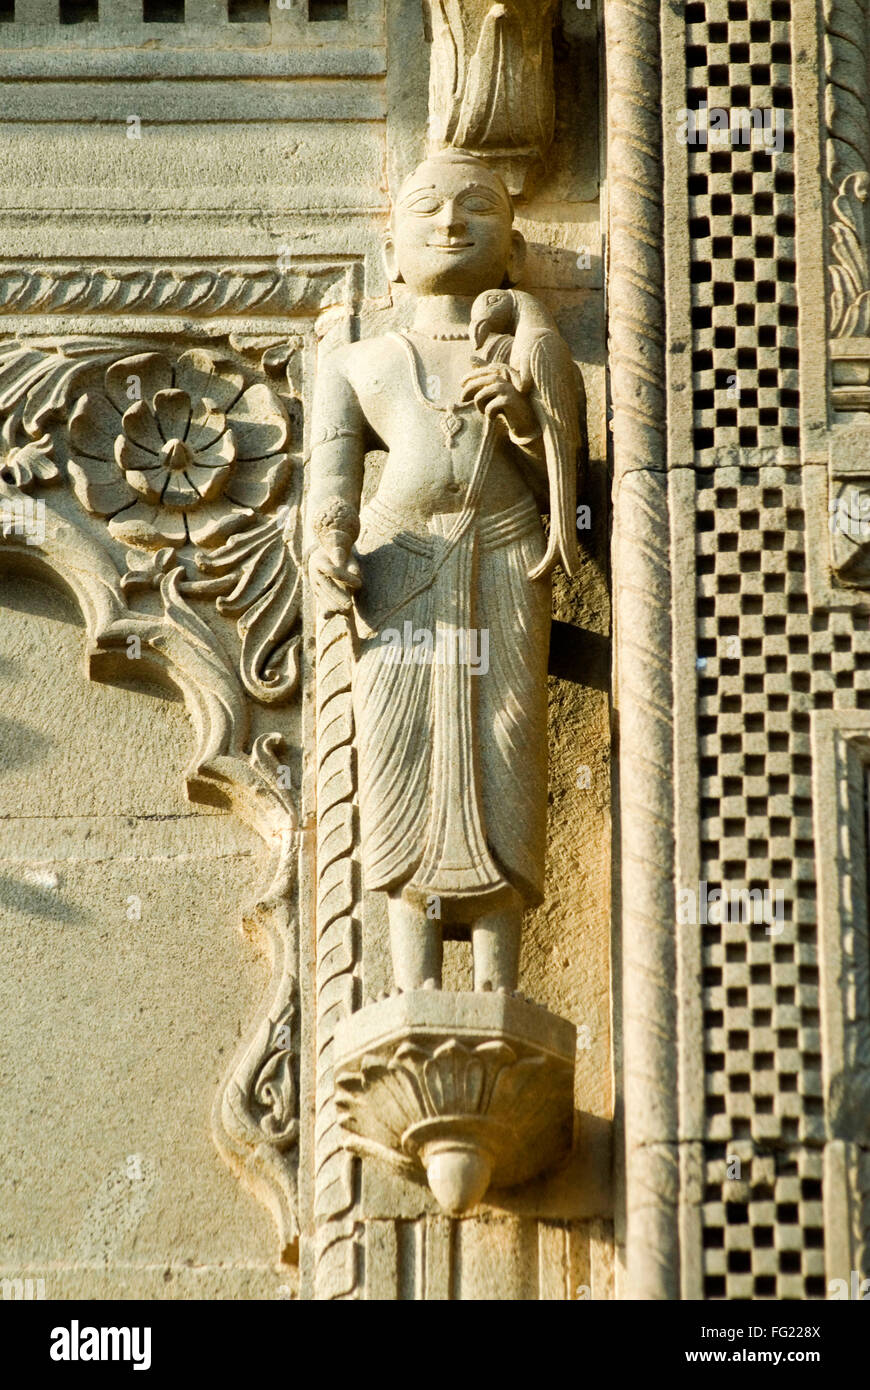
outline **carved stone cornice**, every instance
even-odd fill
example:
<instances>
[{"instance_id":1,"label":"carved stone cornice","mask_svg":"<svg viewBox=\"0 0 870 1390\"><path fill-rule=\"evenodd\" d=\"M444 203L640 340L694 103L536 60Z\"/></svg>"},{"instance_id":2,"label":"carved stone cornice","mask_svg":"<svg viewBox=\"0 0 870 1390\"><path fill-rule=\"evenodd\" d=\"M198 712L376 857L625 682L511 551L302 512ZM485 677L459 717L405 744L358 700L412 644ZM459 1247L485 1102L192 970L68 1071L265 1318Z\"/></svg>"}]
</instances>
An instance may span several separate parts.
<instances>
[{"instance_id":1,"label":"carved stone cornice","mask_svg":"<svg viewBox=\"0 0 870 1390\"><path fill-rule=\"evenodd\" d=\"M542 163L552 142L554 127L552 37L556 0L530 5L519 0L425 0L432 43L429 93L430 135L434 149L451 146L493 162L513 195L521 194L530 172Z\"/></svg>"},{"instance_id":2,"label":"carved stone cornice","mask_svg":"<svg viewBox=\"0 0 870 1390\"><path fill-rule=\"evenodd\" d=\"M48 315L57 314L181 316L196 319L314 315L330 305L348 302L350 264L320 263L300 257L282 264L279 251L275 261L215 268L189 263L82 267L80 262L34 267L32 263L5 262L0 269L0 315Z\"/></svg>"},{"instance_id":3,"label":"carved stone cornice","mask_svg":"<svg viewBox=\"0 0 870 1390\"><path fill-rule=\"evenodd\" d=\"M832 401L835 410L849 413L870 409L870 337L856 335L833 339L830 343L832 386Z\"/></svg>"}]
</instances>

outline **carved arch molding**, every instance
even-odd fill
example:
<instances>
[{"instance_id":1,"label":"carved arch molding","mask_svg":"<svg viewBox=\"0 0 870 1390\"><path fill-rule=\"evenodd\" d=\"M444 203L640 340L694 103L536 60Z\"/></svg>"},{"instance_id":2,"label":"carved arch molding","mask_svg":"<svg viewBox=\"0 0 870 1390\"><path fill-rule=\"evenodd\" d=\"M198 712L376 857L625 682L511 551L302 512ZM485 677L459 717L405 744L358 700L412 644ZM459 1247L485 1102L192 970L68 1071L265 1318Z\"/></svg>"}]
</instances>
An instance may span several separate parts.
<instances>
[{"instance_id":1,"label":"carved arch molding","mask_svg":"<svg viewBox=\"0 0 870 1390\"><path fill-rule=\"evenodd\" d=\"M101 682L166 679L180 691L193 725L195 749L184 775L189 800L230 810L258 832L269 850L268 873L255 902L242 912L246 932L266 939L271 961L271 982L215 1097L211 1127L221 1157L274 1215L282 1259L295 1259L299 1228L297 1206L299 1114L298 862L303 843L298 811L302 583L298 559L304 364L321 336L344 335L354 306L355 264L312 264L289 275L273 268L213 271L172 267L7 272L0 299L0 385L0 559L3 569L43 577L71 592L85 619L85 675ZM57 336L29 332L28 315L57 316ZM143 334L130 329L130 315L142 315ZM251 315L269 332L250 333Z\"/></svg>"}]
</instances>

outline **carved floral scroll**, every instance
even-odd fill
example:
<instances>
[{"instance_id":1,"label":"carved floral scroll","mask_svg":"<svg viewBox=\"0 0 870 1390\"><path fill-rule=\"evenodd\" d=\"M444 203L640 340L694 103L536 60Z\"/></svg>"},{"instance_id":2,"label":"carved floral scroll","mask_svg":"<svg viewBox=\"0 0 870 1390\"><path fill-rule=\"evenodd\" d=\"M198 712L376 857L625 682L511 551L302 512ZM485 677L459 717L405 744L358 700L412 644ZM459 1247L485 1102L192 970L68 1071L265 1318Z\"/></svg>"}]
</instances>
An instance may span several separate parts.
<instances>
[{"instance_id":1,"label":"carved floral scroll","mask_svg":"<svg viewBox=\"0 0 870 1390\"><path fill-rule=\"evenodd\" d=\"M163 341L125 337L11 338L0 346L0 558L55 576L74 593L86 621L88 674L95 679L129 678L131 642L139 659L133 669L146 678L157 669L183 692L197 741L185 778L190 799L232 810L258 831L272 852L267 885L245 917L246 928L264 935L272 960L271 987L214 1103L213 1136L225 1160L274 1213L283 1257L293 1259L298 1231L296 1204L299 1018L295 883L299 841L297 813L283 760L289 752L279 731L254 736L252 702L271 708L287 703L297 690L301 583L295 547L297 510L291 489L294 403L230 347L168 348ZM207 615L236 621L237 654L228 657L224 637ZM271 376L295 351L285 343L282 354L268 347Z\"/></svg>"},{"instance_id":2,"label":"carved floral scroll","mask_svg":"<svg viewBox=\"0 0 870 1390\"><path fill-rule=\"evenodd\" d=\"M830 337L834 339L867 335L868 268L866 210L870 156L870 106L868 102L867 58L867 0L826 0L825 58L827 83L825 92L826 158L831 213L829 220Z\"/></svg>"},{"instance_id":3,"label":"carved floral scroll","mask_svg":"<svg viewBox=\"0 0 870 1390\"><path fill-rule=\"evenodd\" d=\"M60 481L65 473L82 508L105 521L110 535L129 547L125 590L158 586L181 562L180 595L214 598L218 611L236 617L241 640L240 675L249 694L269 704L291 697L297 682L298 621L301 592L297 566L288 562L287 536L292 536L295 511L281 505L290 478L290 425L287 409L273 389L226 355L197 348L172 357L163 351L130 351L130 340L82 338L17 341L0 350L1 480L26 492Z\"/></svg>"}]
</instances>

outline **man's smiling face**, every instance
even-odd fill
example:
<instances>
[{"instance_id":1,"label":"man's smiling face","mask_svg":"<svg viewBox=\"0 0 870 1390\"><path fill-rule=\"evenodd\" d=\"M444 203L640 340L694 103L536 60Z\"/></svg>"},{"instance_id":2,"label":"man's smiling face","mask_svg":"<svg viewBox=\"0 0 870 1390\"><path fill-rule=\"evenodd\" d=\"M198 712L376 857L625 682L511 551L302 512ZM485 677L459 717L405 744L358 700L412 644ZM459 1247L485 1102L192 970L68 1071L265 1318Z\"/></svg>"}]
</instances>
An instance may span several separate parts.
<instances>
[{"instance_id":1,"label":"man's smiling face","mask_svg":"<svg viewBox=\"0 0 870 1390\"><path fill-rule=\"evenodd\" d=\"M393 243L399 271L410 288L418 294L477 295L481 290L501 283L509 263L512 247L512 208L503 186L481 162L477 168L471 161L453 163L434 159L423 162L401 188L393 219Z\"/></svg>"}]
</instances>

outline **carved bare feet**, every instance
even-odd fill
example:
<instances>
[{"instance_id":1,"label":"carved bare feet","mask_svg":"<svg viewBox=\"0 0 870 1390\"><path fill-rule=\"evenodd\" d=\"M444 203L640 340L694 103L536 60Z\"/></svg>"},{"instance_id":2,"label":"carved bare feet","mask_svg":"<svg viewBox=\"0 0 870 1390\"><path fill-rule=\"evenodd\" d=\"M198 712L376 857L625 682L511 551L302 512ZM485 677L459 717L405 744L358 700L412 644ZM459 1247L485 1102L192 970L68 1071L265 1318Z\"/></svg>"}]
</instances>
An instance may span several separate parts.
<instances>
[{"instance_id":1,"label":"carved bare feet","mask_svg":"<svg viewBox=\"0 0 870 1390\"><path fill-rule=\"evenodd\" d=\"M400 897L390 897L388 904L391 949L395 984L402 991L426 988L440 989L442 984L443 943L441 922L427 918L423 910Z\"/></svg>"},{"instance_id":2,"label":"carved bare feet","mask_svg":"<svg viewBox=\"0 0 870 1390\"><path fill-rule=\"evenodd\" d=\"M474 987L475 991L490 990L517 990L522 918L522 911L519 905L481 916L472 926L472 942Z\"/></svg>"}]
</instances>

